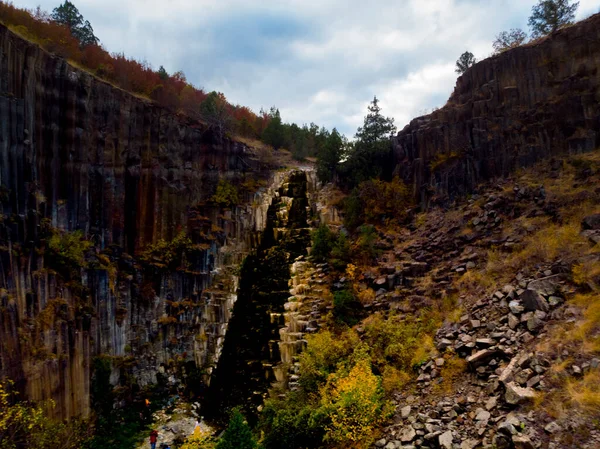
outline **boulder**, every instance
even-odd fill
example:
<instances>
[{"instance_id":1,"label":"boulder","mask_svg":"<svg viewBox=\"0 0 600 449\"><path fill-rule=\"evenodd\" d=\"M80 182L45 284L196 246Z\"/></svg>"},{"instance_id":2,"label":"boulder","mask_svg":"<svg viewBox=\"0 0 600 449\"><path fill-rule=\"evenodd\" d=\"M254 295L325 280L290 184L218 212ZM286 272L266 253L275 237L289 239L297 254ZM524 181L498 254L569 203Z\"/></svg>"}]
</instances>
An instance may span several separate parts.
<instances>
[{"instance_id":1,"label":"boulder","mask_svg":"<svg viewBox=\"0 0 600 449\"><path fill-rule=\"evenodd\" d=\"M453 437L452 432L449 430L439 436L438 438L438 442L441 449L453 449Z\"/></svg>"},{"instance_id":2,"label":"boulder","mask_svg":"<svg viewBox=\"0 0 600 449\"><path fill-rule=\"evenodd\" d=\"M409 417L412 409L410 405L407 405L401 409L401 415L403 419L405 419Z\"/></svg>"},{"instance_id":3,"label":"boulder","mask_svg":"<svg viewBox=\"0 0 600 449\"><path fill-rule=\"evenodd\" d=\"M529 311L533 312L537 310L540 310L544 312L549 312L549 306L546 300L535 290L527 289L520 294L519 298L522 302L525 311Z\"/></svg>"},{"instance_id":4,"label":"boulder","mask_svg":"<svg viewBox=\"0 0 600 449\"><path fill-rule=\"evenodd\" d=\"M416 433L415 429L411 426L406 426L402 431L401 436L400 434L400 439L402 443L408 443L412 441L416 437Z\"/></svg>"},{"instance_id":5,"label":"boulder","mask_svg":"<svg viewBox=\"0 0 600 449\"><path fill-rule=\"evenodd\" d=\"M535 396L535 392L532 388L518 386L515 382L510 382L506 385L505 400L508 404L516 405L533 400Z\"/></svg>"},{"instance_id":6,"label":"boulder","mask_svg":"<svg viewBox=\"0 0 600 449\"><path fill-rule=\"evenodd\" d=\"M582 222L582 228L585 230L600 230L600 214L594 214L584 218Z\"/></svg>"},{"instance_id":7,"label":"boulder","mask_svg":"<svg viewBox=\"0 0 600 449\"><path fill-rule=\"evenodd\" d=\"M515 435L512 437L512 441L514 445L515 449L535 449L535 447L530 438L526 435Z\"/></svg>"},{"instance_id":8,"label":"boulder","mask_svg":"<svg viewBox=\"0 0 600 449\"><path fill-rule=\"evenodd\" d=\"M564 274L557 274L534 280L529 283L527 287L528 289L536 291L541 294L547 296L552 295L556 293L561 282L565 280L566 278Z\"/></svg>"},{"instance_id":9,"label":"boulder","mask_svg":"<svg viewBox=\"0 0 600 449\"><path fill-rule=\"evenodd\" d=\"M497 348L492 348L488 349L483 349L468 357L467 356L466 360L473 370L484 365L487 365L492 359L503 356L505 353Z\"/></svg>"}]
</instances>

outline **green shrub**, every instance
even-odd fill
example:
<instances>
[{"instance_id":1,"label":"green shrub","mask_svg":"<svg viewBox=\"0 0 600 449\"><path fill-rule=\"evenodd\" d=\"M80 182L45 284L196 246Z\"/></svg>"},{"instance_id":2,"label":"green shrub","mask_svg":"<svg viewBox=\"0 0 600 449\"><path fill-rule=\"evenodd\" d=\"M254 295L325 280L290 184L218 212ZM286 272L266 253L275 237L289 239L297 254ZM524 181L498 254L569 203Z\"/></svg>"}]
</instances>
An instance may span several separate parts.
<instances>
[{"instance_id":1,"label":"green shrub","mask_svg":"<svg viewBox=\"0 0 600 449\"><path fill-rule=\"evenodd\" d=\"M85 240L83 232L79 230L72 232L63 232L53 229L50 237L48 241L48 246L45 259L47 265L63 276L64 278L69 280L78 277L82 268L86 267L85 254L93 244L89 241Z\"/></svg>"},{"instance_id":2,"label":"green shrub","mask_svg":"<svg viewBox=\"0 0 600 449\"><path fill-rule=\"evenodd\" d=\"M292 449L312 447L320 447L325 435L324 424L320 422L316 414L318 404L303 391L299 390L288 393L284 399L275 398L266 401L258 428L265 436L261 441L263 449Z\"/></svg>"},{"instance_id":3,"label":"green shrub","mask_svg":"<svg viewBox=\"0 0 600 449\"><path fill-rule=\"evenodd\" d=\"M440 323L434 314L425 314L418 320L404 321L399 316L392 314L387 317L377 313L364 320L365 340L370 349L371 357L376 368L382 372L387 365L391 366L407 373L413 371L414 367L420 365L434 348L432 336Z\"/></svg>"},{"instance_id":4,"label":"green shrub","mask_svg":"<svg viewBox=\"0 0 600 449\"><path fill-rule=\"evenodd\" d=\"M356 258L361 259L364 264L369 264L375 260L379 256L380 252L375 246L375 243L377 239L377 232L374 226L370 225L363 225L358 228L359 234L356 243L356 248L355 253Z\"/></svg>"},{"instance_id":5,"label":"green shrub","mask_svg":"<svg viewBox=\"0 0 600 449\"><path fill-rule=\"evenodd\" d=\"M344 215L344 225L348 230L352 232L364 222L364 217L363 213L364 211L358 188L354 188L349 196L344 199L341 203Z\"/></svg>"},{"instance_id":6,"label":"green shrub","mask_svg":"<svg viewBox=\"0 0 600 449\"><path fill-rule=\"evenodd\" d=\"M238 191L235 186L225 179L220 179L217 186L216 193L213 195L212 200L215 203L223 207L231 207L240 203Z\"/></svg>"},{"instance_id":7,"label":"green shrub","mask_svg":"<svg viewBox=\"0 0 600 449\"><path fill-rule=\"evenodd\" d=\"M353 326L359 322L362 316L364 316L364 310L362 305L351 290L347 289L334 292L333 307L333 316L338 324L344 324L349 326Z\"/></svg>"},{"instance_id":8,"label":"green shrub","mask_svg":"<svg viewBox=\"0 0 600 449\"><path fill-rule=\"evenodd\" d=\"M319 261L324 261L328 259L334 243L335 235L329 228L327 225L323 224L312 233L312 244L311 255L314 260Z\"/></svg>"},{"instance_id":9,"label":"green shrub","mask_svg":"<svg viewBox=\"0 0 600 449\"><path fill-rule=\"evenodd\" d=\"M330 254L331 256L331 263L336 270L345 271L347 265L350 261L351 251L350 242L347 236L347 232L342 231L338 234L337 238L333 244Z\"/></svg>"},{"instance_id":10,"label":"green shrub","mask_svg":"<svg viewBox=\"0 0 600 449\"><path fill-rule=\"evenodd\" d=\"M173 270L179 268L186 269L189 265L187 258L192 253L201 249L199 246L193 244L188 235L182 231L172 241L167 241L163 239L154 244L148 245L140 255L140 259L145 262L153 265L159 268L168 268Z\"/></svg>"}]
</instances>

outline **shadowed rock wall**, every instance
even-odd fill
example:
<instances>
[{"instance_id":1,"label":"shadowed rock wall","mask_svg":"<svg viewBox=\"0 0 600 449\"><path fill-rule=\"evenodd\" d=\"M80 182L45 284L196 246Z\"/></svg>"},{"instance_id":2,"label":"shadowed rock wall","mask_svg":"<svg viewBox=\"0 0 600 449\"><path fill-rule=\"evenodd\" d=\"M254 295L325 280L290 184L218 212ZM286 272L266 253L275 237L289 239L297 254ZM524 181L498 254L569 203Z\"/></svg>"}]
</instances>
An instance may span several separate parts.
<instances>
[{"instance_id":1,"label":"shadowed rock wall","mask_svg":"<svg viewBox=\"0 0 600 449\"><path fill-rule=\"evenodd\" d=\"M209 373L218 356L235 296L236 279L224 267L238 263L249 248L255 245L265 224L270 198L284 176L260 171L261 163L252 150L237 141L217 138L209 129L112 86L25 41L0 24L0 376L12 377L31 400L52 398L58 404L53 413L62 418L89 414L91 365L94 355L107 354L117 362L113 378L116 382L124 365L141 385L156 381L156 373L175 359L194 360ZM94 245L75 279L64 278L46 259L49 233L81 231ZM175 266L139 262L142 249L162 239L169 241L183 232L190 238L195 250ZM224 210L209 202L221 177L240 187L241 205ZM241 188L243 182L263 176L268 182L257 192Z\"/></svg>"},{"instance_id":2,"label":"shadowed rock wall","mask_svg":"<svg viewBox=\"0 0 600 449\"><path fill-rule=\"evenodd\" d=\"M414 189L415 195L425 207L434 198L446 198L472 191L479 182L508 174L516 168L530 165L541 159L564 153L584 152L600 146L600 13L585 21L557 32L541 41L514 49L479 62L458 79L454 92L445 106L428 115L414 119L393 139L396 172Z\"/></svg>"}]
</instances>

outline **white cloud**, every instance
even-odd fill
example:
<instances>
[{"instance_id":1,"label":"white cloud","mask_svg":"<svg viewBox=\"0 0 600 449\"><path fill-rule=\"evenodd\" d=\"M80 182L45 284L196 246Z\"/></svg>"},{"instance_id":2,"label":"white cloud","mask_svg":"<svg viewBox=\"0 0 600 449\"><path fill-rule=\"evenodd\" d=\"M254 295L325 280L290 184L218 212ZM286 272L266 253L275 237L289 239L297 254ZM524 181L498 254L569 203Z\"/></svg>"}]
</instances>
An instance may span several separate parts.
<instances>
[{"instance_id":1,"label":"white cloud","mask_svg":"<svg viewBox=\"0 0 600 449\"><path fill-rule=\"evenodd\" d=\"M515 27L525 28L534 0L392 0L266 0L251 2L235 0L75 0L76 5L93 26L97 34L108 50L148 61L155 67L163 64L169 71L184 70L189 81L208 90L222 90L231 102L249 106L257 110L275 105L280 108L284 120L336 127L350 136L362 122L368 103L375 94L380 98L384 114L394 117L399 129L420 112L443 104L452 92L455 82L454 63L460 54L468 48L479 59L487 57L492 51L491 43L498 32ZM63 0L15 0L17 6L35 7L39 3L48 11ZM599 7L597 0L580 0L578 19L597 11Z\"/></svg>"}]
</instances>

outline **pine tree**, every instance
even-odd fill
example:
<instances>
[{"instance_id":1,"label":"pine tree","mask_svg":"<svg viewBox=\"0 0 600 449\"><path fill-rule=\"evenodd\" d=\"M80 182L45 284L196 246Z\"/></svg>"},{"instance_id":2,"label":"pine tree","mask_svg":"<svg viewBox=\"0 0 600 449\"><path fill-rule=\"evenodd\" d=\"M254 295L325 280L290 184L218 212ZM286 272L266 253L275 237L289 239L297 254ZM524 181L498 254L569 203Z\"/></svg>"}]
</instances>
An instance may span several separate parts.
<instances>
[{"instance_id":1,"label":"pine tree","mask_svg":"<svg viewBox=\"0 0 600 449\"><path fill-rule=\"evenodd\" d=\"M285 137L284 134L284 129L282 121L279 110L274 107L272 107L269 114L270 118L267 126L263 132L262 136L262 140L266 143L272 146L276 149L281 148L284 144Z\"/></svg>"},{"instance_id":2,"label":"pine tree","mask_svg":"<svg viewBox=\"0 0 600 449\"><path fill-rule=\"evenodd\" d=\"M356 135L357 140L364 144L371 144L389 139L396 130L393 118L385 117L381 114L381 109L378 105L379 101L376 96L368 107L368 113L364 120L363 126L358 128Z\"/></svg>"},{"instance_id":3,"label":"pine tree","mask_svg":"<svg viewBox=\"0 0 600 449\"><path fill-rule=\"evenodd\" d=\"M250 428L243 416L238 410L234 410L234 411L228 426L218 443L215 449L255 449L257 445Z\"/></svg>"},{"instance_id":4,"label":"pine tree","mask_svg":"<svg viewBox=\"0 0 600 449\"><path fill-rule=\"evenodd\" d=\"M169 75L165 68L161 65L158 70L158 72L157 72L161 80L167 80L169 77Z\"/></svg>"},{"instance_id":5,"label":"pine tree","mask_svg":"<svg viewBox=\"0 0 600 449\"><path fill-rule=\"evenodd\" d=\"M456 67L455 72L459 74L463 74L472 66L477 62L472 53L466 50L459 58L456 62Z\"/></svg>"},{"instance_id":6,"label":"pine tree","mask_svg":"<svg viewBox=\"0 0 600 449\"><path fill-rule=\"evenodd\" d=\"M93 29L89 21L85 20L74 4L67 0L63 4L54 9L51 16L52 20L69 28L73 36L78 39L82 47L90 45L97 45L99 41L98 39L94 34Z\"/></svg>"},{"instance_id":7,"label":"pine tree","mask_svg":"<svg viewBox=\"0 0 600 449\"><path fill-rule=\"evenodd\" d=\"M358 128L356 135L356 141L349 151L347 160L341 167L345 184L349 187L353 187L369 179L384 176L390 177L391 138L396 130L393 118L383 116L376 96L368 107L368 113L364 120L363 126Z\"/></svg>"},{"instance_id":8,"label":"pine tree","mask_svg":"<svg viewBox=\"0 0 600 449\"><path fill-rule=\"evenodd\" d=\"M537 38L551 33L573 22L579 2L571 4L571 0L539 0L538 4L532 7L532 14L529 19L528 23L531 29L533 38Z\"/></svg>"},{"instance_id":9,"label":"pine tree","mask_svg":"<svg viewBox=\"0 0 600 449\"><path fill-rule=\"evenodd\" d=\"M342 156L343 148L344 143L342 137L335 127L328 136L318 154L317 167L317 175L322 182L328 182L335 179L337 168Z\"/></svg>"}]
</instances>

